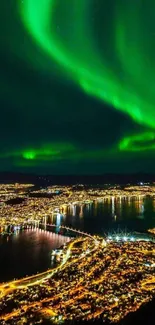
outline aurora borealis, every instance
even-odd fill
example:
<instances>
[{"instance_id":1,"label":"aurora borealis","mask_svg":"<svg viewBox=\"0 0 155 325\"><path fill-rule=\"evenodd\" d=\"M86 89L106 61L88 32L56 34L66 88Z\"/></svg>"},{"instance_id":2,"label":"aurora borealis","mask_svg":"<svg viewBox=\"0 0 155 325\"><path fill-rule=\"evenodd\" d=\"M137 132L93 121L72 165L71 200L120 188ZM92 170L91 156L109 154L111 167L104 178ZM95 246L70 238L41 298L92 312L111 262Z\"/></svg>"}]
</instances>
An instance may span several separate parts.
<instances>
[{"instance_id":1,"label":"aurora borealis","mask_svg":"<svg viewBox=\"0 0 155 325\"><path fill-rule=\"evenodd\" d=\"M96 173L128 171L153 171L155 159L155 99L154 82L155 62L154 58L155 50L155 5L153 0L144 1L102 0L11 0L7 2L2 0L0 5L2 38L1 43L2 49L0 65L2 70L1 77L0 103L2 108L1 137L3 139L0 150L1 169L22 170L57 173Z\"/></svg>"}]
</instances>

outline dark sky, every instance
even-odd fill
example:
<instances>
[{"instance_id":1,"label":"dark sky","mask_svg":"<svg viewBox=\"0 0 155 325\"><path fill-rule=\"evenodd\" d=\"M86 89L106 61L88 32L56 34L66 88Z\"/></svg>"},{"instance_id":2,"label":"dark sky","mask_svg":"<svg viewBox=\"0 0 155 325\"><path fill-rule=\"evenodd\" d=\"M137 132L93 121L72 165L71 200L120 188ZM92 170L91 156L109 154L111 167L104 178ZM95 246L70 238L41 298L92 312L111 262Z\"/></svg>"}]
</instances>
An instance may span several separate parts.
<instances>
[{"instance_id":1,"label":"dark sky","mask_svg":"<svg viewBox=\"0 0 155 325\"><path fill-rule=\"evenodd\" d=\"M154 138L155 122L154 60L155 46L155 18L152 13L153 0L140 1L126 0L126 7L123 0L67 0L54 0L48 1L44 0L0 0L0 47L0 107L1 111L0 126L0 170L58 174L100 174L108 172L121 172L126 173L142 171L147 172L154 172L155 160L154 152L155 148Z\"/></svg>"}]
</instances>

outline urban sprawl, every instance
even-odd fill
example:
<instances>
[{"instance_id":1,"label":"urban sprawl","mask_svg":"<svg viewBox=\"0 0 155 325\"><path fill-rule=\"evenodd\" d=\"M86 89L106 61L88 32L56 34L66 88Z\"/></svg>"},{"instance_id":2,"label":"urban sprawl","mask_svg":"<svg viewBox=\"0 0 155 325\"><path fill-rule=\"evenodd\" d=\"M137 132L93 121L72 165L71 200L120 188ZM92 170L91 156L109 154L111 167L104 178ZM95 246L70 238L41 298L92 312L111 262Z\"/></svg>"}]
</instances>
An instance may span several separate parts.
<instances>
[{"instance_id":1,"label":"urban sprawl","mask_svg":"<svg viewBox=\"0 0 155 325\"><path fill-rule=\"evenodd\" d=\"M155 229L149 229L150 237L143 238L133 235L129 237L123 236L99 236L72 229L74 236L59 249L52 252L52 257L55 261L55 267L38 274L9 282L0 284L0 324L4 325L23 324L40 324L46 319L54 323L62 323L69 320L86 321L100 318L104 321L118 322L129 313L137 310L143 304L155 298L155 246L154 241ZM42 224L46 225L47 217L49 226L53 224L53 214L59 212L65 214L67 205L88 204L97 200L118 200L135 197L155 196L155 186L129 186L122 189L117 186L101 189L85 188L82 184L76 188L69 186L51 186L41 189L33 189L33 184L0 184L0 235L7 235L26 227L38 226ZM20 200L17 205L13 200ZM68 230L70 228L64 225L64 229Z\"/></svg>"}]
</instances>

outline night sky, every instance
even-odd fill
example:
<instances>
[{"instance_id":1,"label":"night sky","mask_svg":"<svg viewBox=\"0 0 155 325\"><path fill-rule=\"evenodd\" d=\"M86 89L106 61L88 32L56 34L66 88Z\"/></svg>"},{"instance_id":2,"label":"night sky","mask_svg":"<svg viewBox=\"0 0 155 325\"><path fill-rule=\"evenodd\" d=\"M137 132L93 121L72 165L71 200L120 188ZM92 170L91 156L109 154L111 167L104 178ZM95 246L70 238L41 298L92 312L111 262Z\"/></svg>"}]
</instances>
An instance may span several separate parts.
<instances>
[{"instance_id":1,"label":"night sky","mask_svg":"<svg viewBox=\"0 0 155 325\"><path fill-rule=\"evenodd\" d=\"M0 171L33 172L43 174L89 174L145 172L154 172L155 160L155 1L151 0L5 0L0 0L0 85L0 107L1 111L0 122Z\"/></svg>"}]
</instances>

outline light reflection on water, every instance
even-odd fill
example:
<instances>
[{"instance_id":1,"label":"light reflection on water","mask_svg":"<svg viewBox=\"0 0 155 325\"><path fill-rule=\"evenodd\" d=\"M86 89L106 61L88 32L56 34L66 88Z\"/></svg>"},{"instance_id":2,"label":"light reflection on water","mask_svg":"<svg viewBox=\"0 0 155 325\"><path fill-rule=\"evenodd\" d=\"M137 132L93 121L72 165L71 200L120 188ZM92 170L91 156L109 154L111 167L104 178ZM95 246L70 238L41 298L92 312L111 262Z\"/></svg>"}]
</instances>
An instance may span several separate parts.
<instances>
[{"instance_id":1,"label":"light reflection on water","mask_svg":"<svg viewBox=\"0 0 155 325\"><path fill-rule=\"evenodd\" d=\"M8 236L0 236L0 282L8 280L14 278L19 278L39 272L43 271L51 267L51 254L52 250L57 248L61 246L68 241L68 237L61 236L50 232L39 229L31 229L20 232L16 232L14 235Z\"/></svg>"},{"instance_id":2,"label":"light reflection on water","mask_svg":"<svg viewBox=\"0 0 155 325\"><path fill-rule=\"evenodd\" d=\"M133 198L129 197L120 197L116 198L114 197L92 202L88 204L71 204L67 206L63 206L60 212L61 216L60 220L61 224L69 226L93 233L97 233L101 234L112 229L116 230L118 227L123 229L127 229L131 231L135 230L140 231L144 231L150 228L155 226L155 200L151 198L147 197L138 196ZM57 215L54 215L52 219L50 217L47 222L56 223Z\"/></svg>"},{"instance_id":3,"label":"light reflection on water","mask_svg":"<svg viewBox=\"0 0 155 325\"><path fill-rule=\"evenodd\" d=\"M106 198L103 200L93 202L89 204L84 204L68 205L63 206L59 213L55 213L52 217L46 216L46 223L51 223L56 225L56 232L60 231L59 226L62 224L94 234L99 234L103 235L106 232L119 229L133 231L143 231L155 227L155 199L139 197L135 198L119 198ZM68 238L39 229L40 230L27 230L12 236L0 237L0 282L14 278L20 278L26 275L34 274L45 270L51 267L51 251L63 245Z\"/></svg>"}]
</instances>

